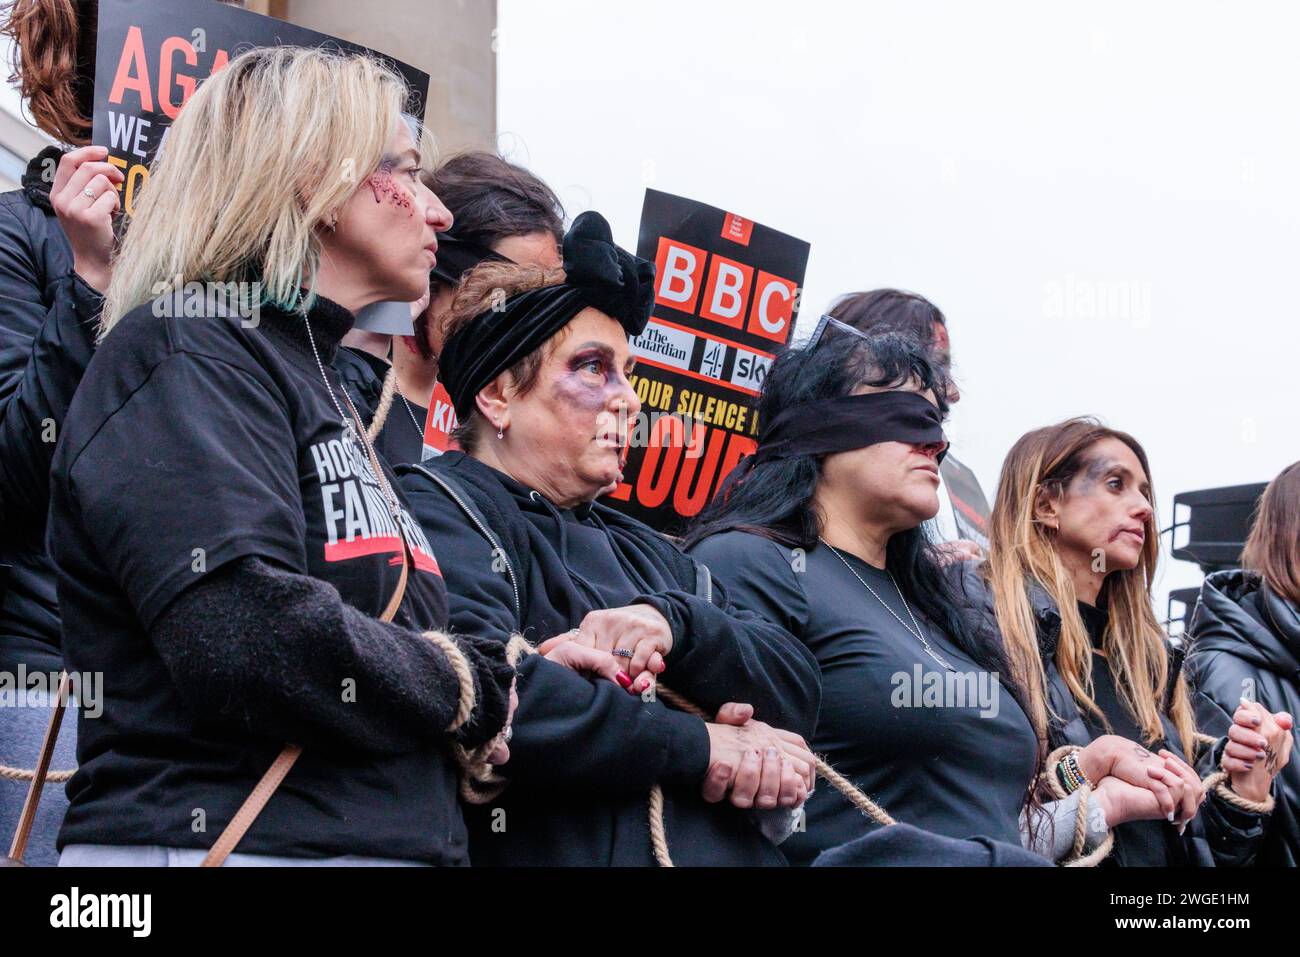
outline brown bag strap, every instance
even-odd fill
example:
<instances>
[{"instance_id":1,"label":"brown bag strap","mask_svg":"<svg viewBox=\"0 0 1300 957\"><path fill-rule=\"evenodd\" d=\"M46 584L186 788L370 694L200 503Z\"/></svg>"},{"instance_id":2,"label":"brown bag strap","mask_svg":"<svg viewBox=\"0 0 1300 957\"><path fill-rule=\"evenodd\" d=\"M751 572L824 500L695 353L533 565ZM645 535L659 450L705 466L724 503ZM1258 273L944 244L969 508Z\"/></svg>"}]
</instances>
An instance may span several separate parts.
<instances>
[{"instance_id":1,"label":"brown bag strap","mask_svg":"<svg viewBox=\"0 0 1300 957\"><path fill-rule=\"evenodd\" d=\"M9 858L14 861L21 861L26 848L50 765L66 708L66 702L71 686L69 676L65 670L60 675L57 695L26 797L9 851Z\"/></svg>"},{"instance_id":2,"label":"brown bag strap","mask_svg":"<svg viewBox=\"0 0 1300 957\"><path fill-rule=\"evenodd\" d=\"M260 814L302 753L301 746L290 744L284 747L218 838L201 863L200 867L220 867ZM413 559L410 547L401 525L395 515L394 519L402 544L402 566L399 579L392 596L380 617L381 621L389 622L393 619L403 600ZM364 442L378 482L385 482L381 466L370 442ZM349 399L348 405L362 435L366 429Z\"/></svg>"}]
</instances>

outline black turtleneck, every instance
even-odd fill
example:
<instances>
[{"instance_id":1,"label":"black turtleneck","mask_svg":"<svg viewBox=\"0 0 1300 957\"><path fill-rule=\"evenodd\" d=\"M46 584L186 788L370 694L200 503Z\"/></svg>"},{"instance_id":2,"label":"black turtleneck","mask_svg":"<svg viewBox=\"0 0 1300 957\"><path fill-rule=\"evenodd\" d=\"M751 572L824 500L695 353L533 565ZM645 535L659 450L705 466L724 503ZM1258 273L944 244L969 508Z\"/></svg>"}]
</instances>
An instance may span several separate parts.
<instances>
[{"instance_id":1,"label":"black turtleneck","mask_svg":"<svg viewBox=\"0 0 1300 957\"><path fill-rule=\"evenodd\" d=\"M312 358L314 367L313 342L323 364L329 366L333 364L342 339L352 328L355 322L354 314L334 301L318 295L314 298L306 315L297 312L289 313L277 306L268 304L261 306L259 320L266 322L266 331L283 342L292 345L296 352Z\"/></svg>"}]
</instances>

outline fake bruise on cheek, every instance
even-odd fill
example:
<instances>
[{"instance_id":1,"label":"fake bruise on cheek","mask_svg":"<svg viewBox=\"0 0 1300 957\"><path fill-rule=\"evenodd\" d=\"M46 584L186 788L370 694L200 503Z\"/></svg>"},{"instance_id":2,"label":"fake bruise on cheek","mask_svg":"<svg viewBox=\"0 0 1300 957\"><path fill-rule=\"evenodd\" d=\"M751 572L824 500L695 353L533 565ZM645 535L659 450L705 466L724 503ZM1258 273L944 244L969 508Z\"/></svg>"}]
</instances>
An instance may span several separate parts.
<instances>
[{"instance_id":1,"label":"fake bruise on cheek","mask_svg":"<svg viewBox=\"0 0 1300 957\"><path fill-rule=\"evenodd\" d=\"M405 209L408 217L414 214L414 209L410 195L394 180L391 171L381 169L369 177L366 182L370 187L376 203L387 202L400 209Z\"/></svg>"}]
</instances>

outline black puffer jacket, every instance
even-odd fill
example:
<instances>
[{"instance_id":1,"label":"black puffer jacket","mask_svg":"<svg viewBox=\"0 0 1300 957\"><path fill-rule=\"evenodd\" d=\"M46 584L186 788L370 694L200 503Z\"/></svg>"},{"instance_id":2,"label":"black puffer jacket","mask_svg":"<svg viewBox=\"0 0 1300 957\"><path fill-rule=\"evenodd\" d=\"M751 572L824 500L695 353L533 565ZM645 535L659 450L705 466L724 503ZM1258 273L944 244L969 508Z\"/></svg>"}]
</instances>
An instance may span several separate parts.
<instances>
[{"instance_id":1,"label":"black puffer jacket","mask_svg":"<svg viewBox=\"0 0 1300 957\"><path fill-rule=\"evenodd\" d=\"M0 564L10 566L0 602L0 656L11 665L24 661L30 666L57 667L60 628L53 568L46 554L44 538L49 495L49 469L67 408L94 350L96 323L103 299L72 273L72 251L49 202L52 169L62 153L50 146L30 163L21 189L0 195Z\"/></svg>"},{"instance_id":2,"label":"black puffer jacket","mask_svg":"<svg viewBox=\"0 0 1300 957\"><path fill-rule=\"evenodd\" d=\"M1238 569L1213 573L1205 579L1191 629L1192 645L1185 665L1199 728L1214 735L1225 734L1241 696L1252 697L1273 712L1283 711L1300 716L1300 609L1276 593L1255 574ZM1271 818L1271 852L1263 863L1296 865L1300 858L1300 761L1294 751L1291 760L1274 781L1276 806Z\"/></svg>"},{"instance_id":3,"label":"black puffer jacket","mask_svg":"<svg viewBox=\"0 0 1300 957\"><path fill-rule=\"evenodd\" d=\"M1201 807L1201 811L1180 836L1171 824L1166 831L1170 861L1185 866L1252 866L1271 844L1268 817L1239 810L1211 794ZM1049 728L1049 749L1068 744L1086 746L1095 738L1054 661L1061 630L1061 616L1054 600L1040 584L1031 581L1028 593L1037 628L1038 643L1048 682ZM971 609L976 627L982 632L997 628L991 592L976 562L962 562L956 572ZM1151 750L1165 748L1187 761L1172 721L1163 712L1164 739L1158 742L1142 742ZM1223 739L1200 760L1199 771L1203 777L1213 771L1224 743ZM1109 860L1116 865L1125 866L1125 844L1122 830L1116 833L1115 847ZM1178 679L1182 656L1170 654L1169 685ZM1226 726L1219 730L1203 729L1206 733L1226 734Z\"/></svg>"}]
</instances>

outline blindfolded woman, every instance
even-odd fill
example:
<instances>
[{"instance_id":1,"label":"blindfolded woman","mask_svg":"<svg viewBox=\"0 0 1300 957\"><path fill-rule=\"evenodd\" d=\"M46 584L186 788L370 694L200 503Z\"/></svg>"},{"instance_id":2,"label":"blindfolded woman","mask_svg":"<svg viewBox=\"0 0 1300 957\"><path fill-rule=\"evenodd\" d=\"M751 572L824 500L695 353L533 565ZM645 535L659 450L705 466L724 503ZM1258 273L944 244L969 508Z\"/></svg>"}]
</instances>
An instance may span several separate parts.
<instances>
[{"instance_id":1,"label":"blindfolded woman","mask_svg":"<svg viewBox=\"0 0 1300 957\"><path fill-rule=\"evenodd\" d=\"M1195 725L1179 657L1172 655L1153 611L1150 592L1159 552L1148 457L1135 439L1089 419L1074 419L1025 434L1004 460L991 520L990 557L986 566L964 568L963 582L972 602L984 606L1009 648L1040 677L1032 683L1031 711L1054 753L1045 771L1058 795L1095 782L1108 773L1137 783L1145 771L1149 786L1114 799L1104 782L1097 792L1122 815L1131 811L1135 817L1116 826L1114 850L1107 863L1124 866L1245 866L1255 861L1268 833L1271 781L1286 763L1290 747L1290 718L1245 701L1233 709L1233 729L1204 755L1206 769L1217 768L1228 740L1245 742L1266 756L1247 768L1234 749L1207 790L1189 764L1198 754Z\"/></svg>"},{"instance_id":2,"label":"blindfolded woman","mask_svg":"<svg viewBox=\"0 0 1300 957\"><path fill-rule=\"evenodd\" d=\"M653 265L616 248L600 215L585 212L563 240L563 271L487 262L466 276L452 305L439 372L458 412L460 452L450 452L402 476L414 512L444 557L454 629L509 641L516 632L541 646L519 664L519 700L504 791L470 825L475 863L514 864L779 864L782 856L760 829L802 802L812 779L812 757L800 736L810 732L819 698L816 663L783 629L733 609L706 569L648 527L594 500L618 482L629 422L640 406L627 378L633 366L628 340L646 326L652 295ZM707 720L667 707L656 693L659 678L708 714ZM647 793L662 795L667 846L647 832Z\"/></svg>"},{"instance_id":3,"label":"blindfolded woman","mask_svg":"<svg viewBox=\"0 0 1300 957\"><path fill-rule=\"evenodd\" d=\"M1073 845L1080 799L1043 806L1035 793L1040 753L1022 680L996 636L973 630L961 599L933 552L923 526L937 511L938 464L947 447L942 428L948 390L944 377L931 366L924 345L894 332L869 336L827 317L806 347L784 352L770 369L759 406L760 445L703 513L688 539L690 552L723 574L738 602L790 630L818 657L824 692L813 748L897 820L937 835L1023 844L1052 859L1075 858L1104 841L1106 826L1096 809L1086 817L1082 843ZM853 805L829 788L820 788L808 803L806 832L793 835L786 848L793 862L810 863L820 852L859 839L872 826Z\"/></svg>"},{"instance_id":4,"label":"blindfolded woman","mask_svg":"<svg viewBox=\"0 0 1300 957\"><path fill-rule=\"evenodd\" d=\"M458 803L455 749L487 747L504 731L512 673L496 643L445 635L446 593L435 558L329 365L357 310L375 301L417 299L433 264L434 235L447 213L419 179L420 145L401 112L408 91L399 76L374 60L282 46L243 53L199 87L177 120L143 190L105 301L102 342L74 399L53 468L50 543L57 568L68 669L103 676L102 715L80 711L79 769L68 787L71 803L60 837L64 863L179 864L220 860L238 842L230 863L464 864L467 839ZM260 780L273 788L283 780L260 812L244 803Z\"/></svg>"}]
</instances>

